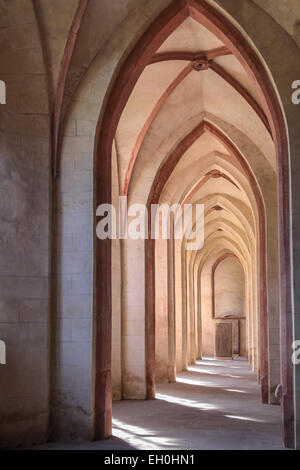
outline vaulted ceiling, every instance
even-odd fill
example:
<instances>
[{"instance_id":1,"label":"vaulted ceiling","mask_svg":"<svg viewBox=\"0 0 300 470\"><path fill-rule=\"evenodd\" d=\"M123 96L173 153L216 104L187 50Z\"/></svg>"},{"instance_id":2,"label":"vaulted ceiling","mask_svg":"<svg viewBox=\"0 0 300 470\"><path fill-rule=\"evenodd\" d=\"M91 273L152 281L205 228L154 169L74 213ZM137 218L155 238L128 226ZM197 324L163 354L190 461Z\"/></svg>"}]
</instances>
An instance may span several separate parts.
<instances>
[{"instance_id":1,"label":"vaulted ceiling","mask_svg":"<svg viewBox=\"0 0 300 470\"><path fill-rule=\"evenodd\" d=\"M249 176L230 143L229 131L239 134L243 145L247 148L262 171L275 181L276 169L276 155L269 123L255 83L237 59L218 38L193 18L188 17L160 46L139 78L121 116L115 138L118 161L120 193L136 200L140 194L148 192L157 172L172 152L200 123L204 122L204 130L184 151L164 186L160 199L162 203L200 203L205 205L205 239L208 245L213 244L217 253L230 239L236 246L236 254L250 264L256 249L255 238L258 234L258 208Z\"/></svg>"}]
</instances>

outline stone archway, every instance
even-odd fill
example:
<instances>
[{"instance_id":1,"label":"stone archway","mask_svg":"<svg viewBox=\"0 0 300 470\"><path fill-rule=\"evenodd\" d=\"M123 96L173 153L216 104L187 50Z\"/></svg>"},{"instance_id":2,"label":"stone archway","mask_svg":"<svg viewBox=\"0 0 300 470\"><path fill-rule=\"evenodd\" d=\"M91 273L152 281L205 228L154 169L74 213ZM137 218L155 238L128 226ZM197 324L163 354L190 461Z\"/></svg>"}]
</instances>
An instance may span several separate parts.
<instances>
[{"instance_id":1,"label":"stone archway","mask_svg":"<svg viewBox=\"0 0 300 470\"><path fill-rule=\"evenodd\" d=\"M245 283L245 276L244 269L241 263L239 258L233 253L232 252L228 252L226 253L225 253L219 257L217 259L212 267L211 275L212 291L212 315L214 318L217 316L216 301L216 271L219 265L225 260L229 258L231 258L237 262L239 264L244 275L243 283ZM246 286L244 284L244 291Z\"/></svg>"},{"instance_id":2,"label":"stone archway","mask_svg":"<svg viewBox=\"0 0 300 470\"><path fill-rule=\"evenodd\" d=\"M227 137L226 135L210 122L204 120L180 142L159 170L153 183L148 201L148 212L150 215L150 208L151 204L157 204L162 190L170 174L186 150L206 131L210 133L217 139L223 143L236 157L243 167L251 185L257 205L259 218L259 235L260 241L259 245L260 255L260 283L261 289L259 293L259 310L260 344L261 351L260 362L260 370L261 392L263 403L268 403L268 376L267 323L266 264L265 215L263 202L259 188L255 179L247 163L238 150ZM149 230L148 238L145 242L146 290L146 350L147 398L151 399L155 398L155 324L154 325L155 314L155 240L151 239L151 234ZM151 227L150 219L148 226Z\"/></svg>"},{"instance_id":3,"label":"stone archway","mask_svg":"<svg viewBox=\"0 0 300 470\"><path fill-rule=\"evenodd\" d=\"M201 23L223 41L242 63L248 72L258 84L262 100L265 104L277 152L280 232L281 310L282 314L281 357L281 371L284 394L282 403L284 439L285 445L293 446L293 396L291 363L288 358L288 346L292 340L292 321L290 292L289 211L289 171L287 138L284 119L281 108L267 72L258 56L238 30L215 9L201 0L173 2L149 28L128 56L124 57L116 71L104 103L98 125L96 140L96 170L95 175L96 191L95 204L111 202L111 153L113 140L120 116L138 78L156 50L171 32L189 15ZM96 328L95 332L96 344L95 385L95 436L99 438L108 437L111 433L111 411L112 407L111 382L111 243L109 239L103 241L96 240L95 276L96 302ZM152 355L154 346L154 311L153 296L146 297L146 337L147 363L146 367L148 398L153 398L154 384L154 376ZM154 243L150 239L146 249L146 283L149 292L154 292L154 272L153 265ZM265 285L261 284L262 311L265 304ZM264 230L259 232L263 236Z\"/></svg>"}]
</instances>

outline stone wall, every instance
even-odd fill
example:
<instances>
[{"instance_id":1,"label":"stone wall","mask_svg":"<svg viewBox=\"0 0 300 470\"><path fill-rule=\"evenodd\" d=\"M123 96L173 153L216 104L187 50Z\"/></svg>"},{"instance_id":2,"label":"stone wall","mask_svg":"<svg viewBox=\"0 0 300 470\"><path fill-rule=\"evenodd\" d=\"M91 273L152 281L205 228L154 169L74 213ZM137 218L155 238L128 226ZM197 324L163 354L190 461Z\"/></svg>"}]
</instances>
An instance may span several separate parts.
<instances>
[{"instance_id":1,"label":"stone wall","mask_svg":"<svg viewBox=\"0 0 300 470\"><path fill-rule=\"evenodd\" d=\"M52 355L51 359L52 369L51 402L51 438L75 439L80 438L89 439L91 435L91 390L93 311L93 173L93 123L91 114L89 121L86 115L74 106L73 115L65 128L61 156L60 173L55 182L54 243L55 262L53 268Z\"/></svg>"},{"instance_id":2,"label":"stone wall","mask_svg":"<svg viewBox=\"0 0 300 470\"><path fill-rule=\"evenodd\" d=\"M245 312L245 298L244 294L245 284L243 269L238 261L231 257L222 261L217 267L214 274L214 287L215 309L215 317L222 317L228 315L232 315L243 316Z\"/></svg>"},{"instance_id":3,"label":"stone wall","mask_svg":"<svg viewBox=\"0 0 300 470\"><path fill-rule=\"evenodd\" d=\"M7 84L7 105L0 105L0 337L7 344L7 365L0 367L0 446L34 443L47 440L49 431L50 341L51 335L51 438L88 439L92 436L93 412L93 271L93 164L95 130L104 98L116 68L124 53L138 38L157 14L171 2L163 0L148 1L142 0L104 2L109 24L99 33L99 18L104 19L98 1L92 1L82 28L68 77L65 103L70 103L64 126L58 178L54 184L54 202L53 227L50 206L50 162L49 81L54 89L68 29L77 4L74 0L65 8L57 1L62 16L67 12L68 22L53 17L53 0L33 2L29 0L0 0L0 78ZM290 143L292 212L294 336L300 338L299 271L299 162L300 144L299 137L300 119L299 108L291 103L291 82L300 78L299 32L296 0L290 2L264 1L208 0L239 23L261 55L277 88L288 126ZM269 333L271 381L274 386L279 378L279 339L277 298L275 294L268 303L270 327ZM121 305L117 296L114 308L114 334L113 364L115 398L121 397L121 351L117 343L121 327ZM182 342L181 253L176 246L176 263L177 369L182 369ZM138 370L139 378L144 377L144 345L137 348L125 348L124 356L132 370ZM297 442L299 448L300 406L300 373L295 367ZM277 283L277 258L272 259L270 247L268 282L271 293ZM144 342L143 316L139 314L135 335L131 334L131 341L137 336ZM273 214L267 227L269 241L277 218ZM116 246L114 266L120 268L121 246ZM53 276L51 286L49 282L49 258L53 254ZM115 293L120 290L121 278L117 275L113 283ZM123 342L129 341L126 331L131 328L125 317ZM137 395L142 398L144 391L143 380ZM49 312L49 288L52 292L52 304ZM38 5L39 19L37 23L34 5ZM59 34L56 23L63 26ZM53 253L49 248L53 236Z\"/></svg>"},{"instance_id":4,"label":"stone wall","mask_svg":"<svg viewBox=\"0 0 300 470\"><path fill-rule=\"evenodd\" d=\"M0 105L0 338L5 341L7 349L7 364L0 367L0 446L25 444L45 441L48 435L49 399L49 260L50 253L49 206L49 180L49 112L47 79L38 28L32 2L25 0L0 0L0 78L5 81L7 89L7 105Z\"/></svg>"}]
</instances>

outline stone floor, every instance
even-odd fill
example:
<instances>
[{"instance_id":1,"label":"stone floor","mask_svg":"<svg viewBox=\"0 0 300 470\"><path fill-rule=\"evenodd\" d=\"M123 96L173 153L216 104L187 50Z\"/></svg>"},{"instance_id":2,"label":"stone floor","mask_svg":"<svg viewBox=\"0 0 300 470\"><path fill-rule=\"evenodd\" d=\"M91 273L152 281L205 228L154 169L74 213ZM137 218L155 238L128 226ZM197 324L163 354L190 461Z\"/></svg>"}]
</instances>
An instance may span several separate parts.
<instances>
[{"instance_id":1,"label":"stone floor","mask_svg":"<svg viewBox=\"0 0 300 470\"><path fill-rule=\"evenodd\" d=\"M231 361L217 361L210 358L206 358L179 375L175 384L160 384L157 388L157 399L153 401L127 401L115 402L113 406L113 429L114 438L104 442L61 444L51 443L37 448L50 449L137 449L237 449L282 449L280 416L280 406L261 404L259 387L248 363L244 360L238 359Z\"/></svg>"}]
</instances>

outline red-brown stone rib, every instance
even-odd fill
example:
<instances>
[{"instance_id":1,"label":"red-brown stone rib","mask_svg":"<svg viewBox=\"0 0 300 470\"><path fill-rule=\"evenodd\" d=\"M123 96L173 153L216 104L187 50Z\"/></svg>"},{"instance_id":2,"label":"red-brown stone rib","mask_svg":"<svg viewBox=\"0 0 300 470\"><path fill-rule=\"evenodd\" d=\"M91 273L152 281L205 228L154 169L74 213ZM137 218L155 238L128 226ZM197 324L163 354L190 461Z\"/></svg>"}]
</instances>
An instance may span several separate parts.
<instances>
[{"instance_id":1,"label":"red-brown stone rib","mask_svg":"<svg viewBox=\"0 0 300 470\"><path fill-rule=\"evenodd\" d=\"M238 189L239 189L235 182L228 176L222 172L216 170L212 170L212 171L206 174L196 185L189 193L185 198L182 204L184 204L188 203L201 187L208 181L213 178L222 178L226 180L233 185Z\"/></svg>"},{"instance_id":2,"label":"red-brown stone rib","mask_svg":"<svg viewBox=\"0 0 300 470\"><path fill-rule=\"evenodd\" d=\"M205 51L200 51L196 53L183 51L173 51L167 52L157 53L153 56L149 62L149 65L160 62L174 60L192 61L200 57L206 58L207 60L211 60L215 58L227 55L231 55L232 53L226 46L222 46L220 47Z\"/></svg>"},{"instance_id":3,"label":"red-brown stone rib","mask_svg":"<svg viewBox=\"0 0 300 470\"><path fill-rule=\"evenodd\" d=\"M192 70L189 63L180 73L167 88L157 102L142 128L139 134L133 150L129 164L126 172L123 189L123 195L127 195L130 180L136 159L141 146L144 139L151 125L158 113L164 103L170 95L175 89L184 79Z\"/></svg>"},{"instance_id":4,"label":"red-brown stone rib","mask_svg":"<svg viewBox=\"0 0 300 470\"><path fill-rule=\"evenodd\" d=\"M157 115L161 107L168 97L188 74L193 70L189 64L179 75L166 90L158 101L139 134L135 145L132 154L126 173L123 189L123 195L127 194L131 176L138 153L144 138L153 121ZM211 60L210 63L210 68L235 89L247 102L257 115L264 125L272 138L272 132L267 118L263 110L243 85L242 85L220 65ZM181 57L181 60L192 60L193 55L183 52L175 53L169 52L171 53L159 54L158 53L159 59L150 63L154 63L166 60L176 60L175 56ZM207 54L211 53L212 57L217 48L208 52ZM227 52L229 50L225 48Z\"/></svg>"},{"instance_id":5,"label":"red-brown stone rib","mask_svg":"<svg viewBox=\"0 0 300 470\"><path fill-rule=\"evenodd\" d=\"M271 137L272 137L272 133L267 117L262 109L256 101L250 94L244 86L240 84L237 80L222 67L217 63L211 60L210 64L210 68L222 78L236 90L248 103L256 113L261 120L265 126Z\"/></svg>"},{"instance_id":6,"label":"red-brown stone rib","mask_svg":"<svg viewBox=\"0 0 300 470\"><path fill-rule=\"evenodd\" d=\"M59 73L58 82L55 94L54 100L52 132L53 132L52 143L52 152L53 158L52 160L54 177L56 176L58 171L57 165L60 124L62 105L66 81L71 61L77 38L78 32L80 28L89 0L79 0L79 4L75 13L68 37Z\"/></svg>"}]
</instances>

